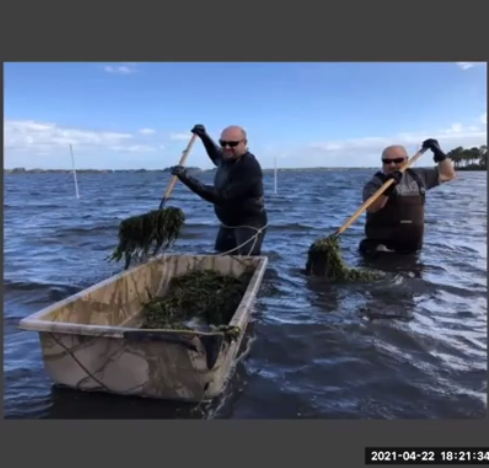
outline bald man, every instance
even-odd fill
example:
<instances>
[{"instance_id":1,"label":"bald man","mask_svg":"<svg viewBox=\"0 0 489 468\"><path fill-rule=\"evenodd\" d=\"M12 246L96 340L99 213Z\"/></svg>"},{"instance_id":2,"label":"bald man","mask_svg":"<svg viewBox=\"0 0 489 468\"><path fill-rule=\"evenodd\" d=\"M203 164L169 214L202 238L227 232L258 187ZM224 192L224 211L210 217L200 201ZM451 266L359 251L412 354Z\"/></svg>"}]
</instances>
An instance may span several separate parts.
<instances>
[{"instance_id":1,"label":"bald man","mask_svg":"<svg viewBox=\"0 0 489 468\"><path fill-rule=\"evenodd\" d=\"M380 251L392 251L397 253L410 254L422 249L424 233L424 209L426 192L442 184L453 180L456 176L452 162L441 149L437 140L429 139L423 142L422 147L431 150L436 166L432 168L408 168L403 174L399 169L408 161L408 155L406 150L403 146L395 145L385 148L382 154L382 168L364 187L363 196L364 201L371 197L387 180L393 179L394 183L368 208L365 229L366 238L362 240L359 246L360 252L367 255L376 253Z\"/></svg>"},{"instance_id":2,"label":"bald man","mask_svg":"<svg viewBox=\"0 0 489 468\"><path fill-rule=\"evenodd\" d=\"M216 215L221 224L215 243L215 249L221 253L229 253L233 255L260 255L268 221L264 203L263 175L261 167L255 156L248 151L246 131L238 126L230 126L222 131L218 146L208 134L204 126L199 124L193 127L192 132L200 138L209 157L217 168L213 186L206 185L188 174L182 166L172 167L172 174L176 175L188 188L205 200L213 204Z\"/></svg>"}]
</instances>

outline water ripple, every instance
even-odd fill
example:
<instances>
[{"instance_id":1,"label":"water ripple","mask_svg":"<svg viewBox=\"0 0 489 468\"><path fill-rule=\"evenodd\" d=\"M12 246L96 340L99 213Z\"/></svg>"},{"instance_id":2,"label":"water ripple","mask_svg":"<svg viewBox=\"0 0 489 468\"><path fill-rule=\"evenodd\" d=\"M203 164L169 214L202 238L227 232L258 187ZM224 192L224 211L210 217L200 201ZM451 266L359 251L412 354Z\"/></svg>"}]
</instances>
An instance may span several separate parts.
<instances>
[{"instance_id":1,"label":"water ripple","mask_svg":"<svg viewBox=\"0 0 489 468\"><path fill-rule=\"evenodd\" d=\"M426 239L424 252L409 263L386 263L379 266L389 274L386 280L370 285L329 285L301 276L308 246L316 238L333 232L360 204L360 188L370 174L364 171L280 174L278 195L272 193L273 179L266 177L270 225L264 248L270 262L257 302L249 353L241 363L222 404L206 417L249 418L428 418L480 418L486 413L487 373L487 228L486 173L462 173L457 181L429 193L426 211ZM37 335L17 330L18 320L38 309L77 292L121 270L104 260L116 241L118 222L128 216L156 208L168 179L160 174L79 175L81 200L75 199L70 175L18 175L5 177L4 266L4 395L6 417L26 418L81 417L201 418L203 413L173 405L100 395L88 395L54 388L44 372ZM170 204L183 207L188 220L175 252L210 253L218 227L211 207L178 184ZM362 235L362 218L342 236L342 249L349 264L365 266L355 248Z\"/></svg>"}]
</instances>

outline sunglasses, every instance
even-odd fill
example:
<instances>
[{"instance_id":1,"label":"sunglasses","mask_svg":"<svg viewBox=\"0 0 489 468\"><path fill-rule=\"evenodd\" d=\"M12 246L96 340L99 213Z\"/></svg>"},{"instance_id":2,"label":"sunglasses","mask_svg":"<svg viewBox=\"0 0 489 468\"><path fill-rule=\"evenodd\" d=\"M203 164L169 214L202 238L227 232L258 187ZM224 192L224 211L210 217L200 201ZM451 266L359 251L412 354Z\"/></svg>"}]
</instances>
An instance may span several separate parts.
<instances>
[{"instance_id":1,"label":"sunglasses","mask_svg":"<svg viewBox=\"0 0 489 468\"><path fill-rule=\"evenodd\" d=\"M230 148L234 148L238 146L241 142L242 141L231 141L219 140L220 146L223 147L229 146Z\"/></svg>"},{"instance_id":2,"label":"sunglasses","mask_svg":"<svg viewBox=\"0 0 489 468\"><path fill-rule=\"evenodd\" d=\"M386 159L382 159L383 164L388 165L392 163L396 164L400 164L406 160L406 158L404 158L400 157L402 158Z\"/></svg>"}]
</instances>

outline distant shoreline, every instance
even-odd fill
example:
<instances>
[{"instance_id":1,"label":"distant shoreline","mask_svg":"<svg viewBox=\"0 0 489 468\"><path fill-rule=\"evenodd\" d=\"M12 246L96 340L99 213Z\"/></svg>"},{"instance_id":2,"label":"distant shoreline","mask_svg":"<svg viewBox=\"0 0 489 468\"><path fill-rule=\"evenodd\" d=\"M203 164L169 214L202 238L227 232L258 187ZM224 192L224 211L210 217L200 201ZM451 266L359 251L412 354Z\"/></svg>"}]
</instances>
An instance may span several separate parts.
<instances>
[{"instance_id":1,"label":"distant shoreline","mask_svg":"<svg viewBox=\"0 0 489 468\"><path fill-rule=\"evenodd\" d=\"M464 171L466 172L475 171L473 172L482 171L486 171L489 169L485 166L479 165L475 166L459 167L458 166L455 170L458 172Z\"/></svg>"},{"instance_id":2,"label":"distant shoreline","mask_svg":"<svg viewBox=\"0 0 489 468\"><path fill-rule=\"evenodd\" d=\"M449 158L453 161L456 171L487 171L487 146L483 145L479 147L468 148L458 147L448 152ZM267 174L274 173L276 170L282 172L318 172L345 171L350 172L364 170L378 171L380 167L331 167L317 166L319 167L295 168L263 168L263 173ZM75 169L78 174L98 174L121 173L170 173L171 167L160 169L100 169L86 168ZM73 169L47 169L39 168L27 169L23 167L8 169L4 169L4 174L69 174L73 173ZM198 167L188 166L187 171L194 173L211 173L216 171L216 168L204 169ZM427 167L425 166L416 166L419 167Z\"/></svg>"},{"instance_id":3,"label":"distant shoreline","mask_svg":"<svg viewBox=\"0 0 489 468\"><path fill-rule=\"evenodd\" d=\"M123 173L170 173L170 168L164 169L122 169L118 170L114 169L76 169L77 174L100 174ZM277 168L277 171L284 172L314 172L319 171L323 172L340 171L378 170L378 168L372 167L309 167L307 168ZM16 168L14 169L4 169L4 174L72 174L72 169L32 169ZM487 167L480 165L468 165L470 166L456 168L456 171L487 171ZM190 167L188 171L195 173L207 173L214 172L216 169L203 169ZM264 174L274 173L275 169L263 169Z\"/></svg>"},{"instance_id":4,"label":"distant shoreline","mask_svg":"<svg viewBox=\"0 0 489 468\"><path fill-rule=\"evenodd\" d=\"M78 169L75 171L79 174L98 174L121 173L169 173L170 169L165 169ZM377 168L361 167L342 168L340 167L310 167L306 168L277 168L278 171L283 172L296 172L319 171L343 171L374 170ZM15 169L4 169L4 173L9 174L73 174L73 169L29 169L17 168ZM188 168L189 171L195 173L206 173L213 172L217 169ZM276 169L263 169L263 173L273 173Z\"/></svg>"}]
</instances>

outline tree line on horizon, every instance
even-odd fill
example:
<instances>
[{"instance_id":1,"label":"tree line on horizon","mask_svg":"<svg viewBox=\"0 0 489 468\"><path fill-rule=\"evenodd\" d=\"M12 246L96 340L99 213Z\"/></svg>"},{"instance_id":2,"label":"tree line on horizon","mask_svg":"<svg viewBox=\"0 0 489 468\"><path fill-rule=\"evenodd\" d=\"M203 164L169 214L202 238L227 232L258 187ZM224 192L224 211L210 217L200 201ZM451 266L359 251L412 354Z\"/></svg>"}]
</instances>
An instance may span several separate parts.
<instances>
[{"instance_id":1,"label":"tree line on horizon","mask_svg":"<svg viewBox=\"0 0 489 468\"><path fill-rule=\"evenodd\" d=\"M463 169L467 170L472 168L477 169L487 169L487 145L482 145L478 147L465 148L460 146L453 149L447 153L447 156L452 159L455 169Z\"/></svg>"}]
</instances>

